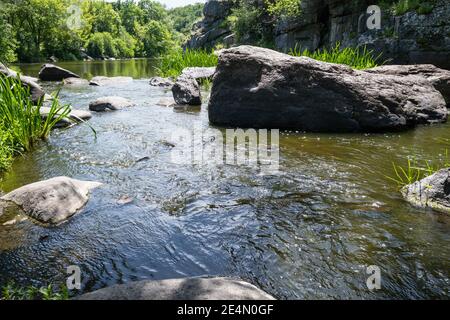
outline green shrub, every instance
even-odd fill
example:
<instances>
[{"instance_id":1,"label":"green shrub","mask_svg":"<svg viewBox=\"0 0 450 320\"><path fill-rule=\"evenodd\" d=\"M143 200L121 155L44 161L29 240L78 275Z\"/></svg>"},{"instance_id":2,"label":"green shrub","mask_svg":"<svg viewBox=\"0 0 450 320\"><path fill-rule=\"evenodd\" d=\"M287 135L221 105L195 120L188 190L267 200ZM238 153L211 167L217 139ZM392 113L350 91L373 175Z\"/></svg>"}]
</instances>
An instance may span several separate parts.
<instances>
[{"instance_id":1,"label":"green shrub","mask_svg":"<svg viewBox=\"0 0 450 320\"><path fill-rule=\"evenodd\" d=\"M266 5L267 7L267 11L271 14L277 17L295 17L300 15L301 11L301 0L265 0Z\"/></svg>"},{"instance_id":2,"label":"green shrub","mask_svg":"<svg viewBox=\"0 0 450 320\"><path fill-rule=\"evenodd\" d=\"M212 51L202 50L191 50L187 49L184 53L181 49L173 51L162 58L159 65L158 72L161 76L166 77L178 77L182 72L184 68L191 67L212 67L217 66L218 62L218 58Z\"/></svg>"},{"instance_id":3,"label":"green shrub","mask_svg":"<svg viewBox=\"0 0 450 320\"><path fill-rule=\"evenodd\" d=\"M347 48L341 49L340 43L337 43L333 48L329 49L325 49L319 50L312 52L307 49L303 50L299 49L297 46L290 50L289 54L295 56L304 56L312 58L320 61L332 63L343 64L350 66L356 69L367 69L375 67L379 65L379 60L381 55L374 57L373 51L369 50L365 47L361 48Z\"/></svg>"},{"instance_id":4,"label":"green shrub","mask_svg":"<svg viewBox=\"0 0 450 320\"><path fill-rule=\"evenodd\" d=\"M66 286L62 286L61 290L55 290L51 284L46 287L42 287L38 288L34 286L30 286L23 288L18 286L11 282L2 288L0 300L69 300L69 295L68 290Z\"/></svg>"}]
</instances>

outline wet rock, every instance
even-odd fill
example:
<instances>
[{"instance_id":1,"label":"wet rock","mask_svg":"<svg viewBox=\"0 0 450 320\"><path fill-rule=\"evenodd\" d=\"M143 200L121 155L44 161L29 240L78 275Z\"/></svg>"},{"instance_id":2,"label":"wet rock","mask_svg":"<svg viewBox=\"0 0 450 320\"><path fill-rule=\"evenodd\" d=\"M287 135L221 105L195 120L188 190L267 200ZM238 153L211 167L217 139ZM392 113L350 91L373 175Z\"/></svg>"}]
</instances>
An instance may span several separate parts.
<instances>
[{"instance_id":1,"label":"wet rock","mask_svg":"<svg viewBox=\"0 0 450 320\"><path fill-rule=\"evenodd\" d=\"M428 64L424 64L420 65L388 65L366 70L367 72L372 73L390 75L402 76L406 76L415 75L423 78L429 81L434 87L438 91L442 94L447 104L447 107L450 107L450 70L446 70L438 68L436 66Z\"/></svg>"},{"instance_id":2,"label":"wet rock","mask_svg":"<svg viewBox=\"0 0 450 320\"><path fill-rule=\"evenodd\" d=\"M118 205L126 205L131 203L135 200L133 198L127 195L124 195L120 197L117 202Z\"/></svg>"},{"instance_id":3,"label":"wet rock","mask_svg":"<svg viewBox=\"0 0 450 320\"><path fill-rule=\"evenodd\" d=\"M99 98L89 104L89 109L92 111L99 112L103 112L109 110L119 110L124 108L133 106L134 105L130 100L120 97L112 96L110 97L105 97Z\"/></svg>"},{"instance_id":4,"label":"wet rock","mask_svg":"<svg viewBox=\"0 0 450 320\"><path fill-rule=\"evenodd\" d=\"M406 186L401 190L402 194L407 201L416 206L424 208L430 208L436 211L447 213L450 213L450 167L439 171L432 175L410 185Z\"/></svg>"},{"instance_id":5,"label":"wet rock","mask_svg":"<svg viewBox=\"0 0 450 320\"><path fill-rule=\"evenodd\" d=\"M175 104L175 100L172 98L163 98L159 100L156 104L156 105L165 107L169 107Z\"/></svg>"},{"instance_id":6,"label":"wet rock","mask_svg":"<svg viewBox=\"0 0 450 320\"><path fill-rule=\"evenodd\" d=\"M58 177L47 180L27 185L13 191L0 198L0 200L12 203L21 208L25 214L42 223L49 224L58 224L68 219L85 206L89 199L89 194L91 190L100 186L99 182L82 181L73 179L66 177Z\"/></svg>"},{"instance_id":7,"label":"wet rock","mask_svg":"<svg viewBox=\"0 0 450 320\"><path fill-rule=\"evenodd\" d=\"M79 78L81 77L74 73L70 71L54 65L52 64L44 64L41 68L41 69L39 73L39 79L43 81L61 81L67 78Z\"/></svg>"},{"instance_id":8,"label":"wet rock","mask_svg":"<svg viewBox=\"0 0 450 320\"><path fill-rule=\"evenodd\" d=\"M243 281L226 278L187 278L183 279L173 279L156 281L148 280L137 282L132 282L125 284L112 286L82 295L76 299L83 300L274 300L273 297L253 285Z\"/></svg>"},{"instance_id":9,"label":"wet rock","mask_svg":"<svg viewBox=\"0 0 450 320\"><path fill-rule=\"evenodd\" d=\"M180 105L186 104L187 105L201 105L201 96L200 87L197 81L193 78L189 76L183 75L177 78L177 80L172 89L173 96L176 103Z\"/></svg>"},{"instance_id":10,"label":"wet rock","mask_svg":"<svg viewBox=\"0 0 450 320\"><path fill-rule=\"evenodd\" d=\"M63 80L63 85L68 86L85 86L89 85L89 81L85 79L77 78L67 78Z\"/></svg>"},{"instance_id":11,"label":"wet rock","mask_svg":"<svg viewBox=\"0 0 450 320\"><path fill-rule=\"evenodd\" d=\"M122 84L129 83L133 81L133 78L129 77L110 77L99 76L92 78L89 84L93 86L105 86L109 85Z\"/></svg>"},{"instance_id":12,"label":"wet rock","mask_svg":"<svg viewBox=\"0 0 450 320\"><path fill-rule=\"evenodd\" d=\"M45 96L45 93L41 86L36 83L38 79L31 77L20 75L20 79L23 85L29 88L31 96L32 102L36 103ZM2 74L8 77L16 78L17 80L18 75L15 71L11 70L1 63L0 64L0 74Z\"/></svg>"},{"instance_id":13,"label":"wet rock","mask_svg":"<svg viewBox=\"0 0 450 320\"><path fill-rule=\"evenodd\" d=\"M71 126L71 125L86 121L92 118L92 114L90 112L81 110L71 110L67 117L60 119L55 126L60 128L63 127ZM40 109L40 113L43 119L47 118L50 112L50 107L41 107Z\"/></svg>"},{"instance_id":14,"label":"wet rock","mask_svg":"<svg viewBox=\"0 0 450 320\"><path fill-rule=\"evenodd\" d=\"M174 82L169 78L156 77L152 77L149 82L150 86L160 87L164 87L168 88L173 86L174 84Z\"/></svg>"},{"instance_id":15,"label":"wet rock","mask_svg":"<svg viewBox=\"0 0 450 320\"><path fill-rule=\"evenodd\" d=\"M213 67L189 67L191 68L186 68L182 71L182 75L188 76L193 78L199 82L201 82L208 79L212 80L212 78L217 68Z\"/></svg>"},{"instance_id":16,"label":"wet rock","mask_svg":"<svg viewBox=\"0 0 450 320\"><path fill-rule=\"evenodd\" d=\"M294 57L268 49L249 46L243 46L221 51L218 65L214 78L209 107L209 118L212 124L233 127L291 129L315 132L378 132L402 130L421 124L443 122L447 120L448 111L442 95L433 87L429 81L415 76L401 76L377 74L354 70L346 66L321 62L305 57Z\"/></svg>"}]
</instances>

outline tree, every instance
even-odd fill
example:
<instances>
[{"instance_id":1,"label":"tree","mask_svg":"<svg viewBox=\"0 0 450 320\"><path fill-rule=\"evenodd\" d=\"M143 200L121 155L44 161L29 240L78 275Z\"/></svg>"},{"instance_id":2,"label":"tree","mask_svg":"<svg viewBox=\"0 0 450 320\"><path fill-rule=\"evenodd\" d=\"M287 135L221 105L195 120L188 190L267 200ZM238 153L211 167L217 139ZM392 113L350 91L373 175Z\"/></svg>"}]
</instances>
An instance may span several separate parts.
<instances>
[{"instance_id":1,"label":"tree","mask_svg":"<svg viewBox=\"0 0 450 320\"><path fill-rule=\"evenodd\" d=\"M16 61L17 57L15 53L16 48L17 44L15 38L12 27L7 20L7 10L5 6L4 8L0 8L0 31L1 29L0 38L0 62L12 62Z\"/></svg>"}]
</instances>

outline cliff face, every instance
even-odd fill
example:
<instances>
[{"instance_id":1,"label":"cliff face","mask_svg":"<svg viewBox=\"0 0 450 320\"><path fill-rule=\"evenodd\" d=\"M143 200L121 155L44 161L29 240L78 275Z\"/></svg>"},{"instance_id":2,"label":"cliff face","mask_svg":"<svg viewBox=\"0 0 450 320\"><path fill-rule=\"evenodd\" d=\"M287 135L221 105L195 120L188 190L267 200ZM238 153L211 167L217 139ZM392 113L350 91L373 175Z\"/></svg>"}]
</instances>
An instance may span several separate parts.
<instances>
[{"instance_id":1,"label":"cliff face","mask_svg":"<svg viewBox=\"0 0 450 320\"><path fill-rule=\"evenodd\" d=\"M235 2L231 0L208 0L204 7L203 13L204 17L203 20L193 26L193 34L190 40L184 45L188 48L212 48L217 44L225 41L232 45L234 39L232 35L232 31L225 22L227 18L231 13L231 10Z\"/></svg>"},{"instance_id":2,"label":"cliff face","mask_svg":"<svg viewBox=\"0 0 450 320\"><path fill-rule=\"evenodd\" d=\"M446 0L436 2L431 13L422 15L412 11L400 16L395 16L385 11L381 13L381 30L369 30L366 23L369 16L366 12L369 5L374 1L311 0L302 0L303 16L295 21L287 21L277 23L274 36L277 49L285 50L296 45L313 50L326 46L332 45L339 41L344 47L365 45L376 52L383 53L383 59L389 59L391 63L404 63L408 64L421 63L431 63L444 68L450 68L450 3Z\"/></svg>"},{"instance_id":3,"label":"cliff face","mask_svg":"<svg viewBox=\"0 0 450 320\"><path fill-rule=\"evenodd\" d=\"M434 3L432 12L425 14L418 14L415 10L399 16L395 16L384 10L381 15L381 30L369 30L366 23L369 16L366 12L368 7L376 1L368 0L301 0L302 13L299 18L287 20L277 19L274 23L274 32L272 36L277 50L286 51L296 46L312 50L333 45L339 41L343 47L364 45L378 53L383 53L383 59L388 59L392 63L410 64L417 63L431 63L443 68L450 69L450 4L448 0L438 0ZM204 13L205 19L195 27L193 36L187 44L189 48L213 47L218 43L232 45L234 40L233 32L225 22L235 4L234 0L209 0L205 6Z\"/></svg>"}]
</instances>

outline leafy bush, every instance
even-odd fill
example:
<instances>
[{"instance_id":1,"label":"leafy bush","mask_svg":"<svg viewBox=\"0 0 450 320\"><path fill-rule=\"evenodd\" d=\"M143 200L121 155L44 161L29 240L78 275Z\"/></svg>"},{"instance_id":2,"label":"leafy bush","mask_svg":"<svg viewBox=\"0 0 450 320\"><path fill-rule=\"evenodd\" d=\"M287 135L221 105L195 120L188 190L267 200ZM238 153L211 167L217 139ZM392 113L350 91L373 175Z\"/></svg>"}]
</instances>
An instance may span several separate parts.
<instances>
[{"instance_id":1,"label":"leafy bush","mask_svg":"<svg viewBox=\"0 0 450 320\"><path fill-rule=\"evenodd\" d=\"M301 11L301 0L265 0L267 7L267 11L271 14L278 17L295 17L300 15Z\"/></svg>"},{"instance_id":2,"label":"leafy bush","mask_svg":"<svg viewBox=\"0 0 450 320\"><path fill-rule=\"evenodd\" d=\"M376 57L374 56L373 51L369 50L365 47L361 48L349 48L341 49L340 43L337 43L333 48L329 49L325 49L319 50L312 52L307 49L303 50L299 49L297 46L290 50L289 54L295 56L304 56L312 58L320 61L332 63L343 64L350 66L356 69L367 69L375 67L379 65L380 55Z\"/></svg>"},{"instance_id":3,"label":"leafy bush","mask_svg":"<svg viewBox=\"0 0 450 320\"><path fill-rule=\"evenodd\" d=\"M159 74L164 77L178 77L182 72L184 68L191 67L212 67L217 66L218 62L218 58L212 51L202 50L191 50L187 49L184 53L180 48L179 50L175 50L170 53L166 55L161 59L160 64L158 71Z\"/></svg>"},{"instance_id":4,"label":"leafy bush","mask_svg":"<svg viewBox=\"0 0 450 320\"><path fill-rule=\"evenodd\" d=\"M47 287L42 287L38 288L34 286L30 286L23 288L18 286L13 283L10 283L3 287L1 293L0 300L69 300L69 295L68 290L66 286L64 286L58 291L54 289L52 285L48 285Z\"/></svg>"}]
</instances>

